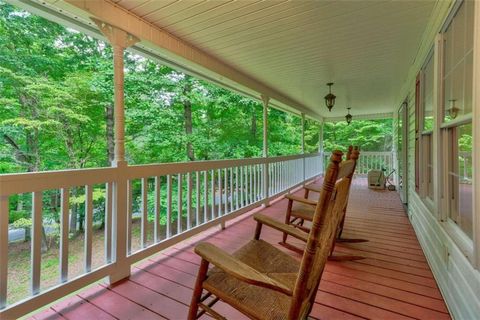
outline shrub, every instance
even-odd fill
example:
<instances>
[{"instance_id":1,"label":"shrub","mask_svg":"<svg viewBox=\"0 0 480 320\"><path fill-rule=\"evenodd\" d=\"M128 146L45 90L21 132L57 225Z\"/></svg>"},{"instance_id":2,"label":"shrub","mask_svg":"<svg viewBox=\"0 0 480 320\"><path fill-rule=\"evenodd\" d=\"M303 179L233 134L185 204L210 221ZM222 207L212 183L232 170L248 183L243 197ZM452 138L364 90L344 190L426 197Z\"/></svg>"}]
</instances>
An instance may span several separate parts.
<instances>
[{"instance_id":1,"label":"shrub","mask_svg":"<svg viewBox=\"0 0 480 320\"><path fill-rule=\"evenodd\" d=\"M29 214L27 211L23 210L19 210L17 211L10 211L9 219L9 223L13 223L21 219L28 219L29 215Z\"/></svg>"}]
</instances>

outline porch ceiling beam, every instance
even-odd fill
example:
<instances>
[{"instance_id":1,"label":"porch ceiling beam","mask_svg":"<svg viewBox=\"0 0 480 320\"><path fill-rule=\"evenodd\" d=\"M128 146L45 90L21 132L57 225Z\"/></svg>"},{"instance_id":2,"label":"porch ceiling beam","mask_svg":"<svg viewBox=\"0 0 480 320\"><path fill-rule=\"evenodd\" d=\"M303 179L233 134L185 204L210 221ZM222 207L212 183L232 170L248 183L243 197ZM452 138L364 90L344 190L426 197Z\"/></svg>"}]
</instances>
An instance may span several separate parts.
<instances>
[{"instance_id":1,"label":"porch ceiling beam","mask_svg":"<svg viewBox=\"0 0 480 320\"><path fill-rule=\"evenodd\" d=\"M195 70L200 73L212 77L219 81L224 82L228 85L237 84L247 89L270 97L282 106L293 108L300 113L304 113L317 120L321 120L321 115L300 103L242 72L197 48L137 16L125 9L111 2L103 0L90 1L86 0L65 0L56 2L54 6L80 17L86 20L93 17L120 28L142 40L140 46L158 53L168 59Z\"/></svg>"}]
</instances>

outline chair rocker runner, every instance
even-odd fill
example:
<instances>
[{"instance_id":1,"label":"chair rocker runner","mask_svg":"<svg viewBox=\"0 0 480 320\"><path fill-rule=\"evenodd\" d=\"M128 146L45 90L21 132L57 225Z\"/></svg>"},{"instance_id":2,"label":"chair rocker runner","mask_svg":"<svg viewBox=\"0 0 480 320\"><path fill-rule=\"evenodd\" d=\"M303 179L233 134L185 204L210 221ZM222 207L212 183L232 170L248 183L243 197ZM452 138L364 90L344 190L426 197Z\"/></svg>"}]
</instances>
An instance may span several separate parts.
<instances>
[{"instance_id":1,"label":"chair rocker runner","mask_svg":"<svg viewBox=\"0 0 480 320\"><path fill-rule=\"evenodd\" d=\"M254 239L231 255L209 243L199 243L194 250L202 258L192 298L188 319L196 319L206 313L217 319L225 319L212 308L219 299L227 303L252 319L305 319L311 311L326 261L346 204L351 174L345 175L343 179L336 183L339 172L342 153L337 151L332 154L331 163L327 170L320 196L316 206L311 230L308 234L290 225L286 225L268 217L258 214L254 216L257 223ZM259 239L263 224L274 228L307 242L301 262L268 243ZM209 264L215 265L208 271Z\"/></svg>"},{"instance_id":2,"label":"chair rocker runner","mask_svg":"<svg viewBox=\"0 0 480 320\"><path fill-rule=\"evenodd\" d=\"M292 195L286 195L286 198L289 200L285 219L285 223L293 226L308 233L310 229L304 225L304 221L312 221L316 203L314 200L308 199L309 192L321 192L320 183L305 186L305 198ZM340 164L340 168L339 179L344 174L351 171L350 181L351 183L359 156L359 148L357 147L350 146L346 158L347 160ZM346 214L346 205L337 234L335 242L343 242L356 243L365 242L368 240L360 239L347 239L341 238ZM335 247L335 243L333 243L329 260L343 261L350 260L356 260L365 259L361 256L349 255L334 256L333 253ZM286 242L287 241L288 234L284 233L281 245L287 248L301 253L303 250ZM348 203L348 196L347 198L347 205ZM349 190L351 185L350 183Z\"/></svg>"}]
</instances>

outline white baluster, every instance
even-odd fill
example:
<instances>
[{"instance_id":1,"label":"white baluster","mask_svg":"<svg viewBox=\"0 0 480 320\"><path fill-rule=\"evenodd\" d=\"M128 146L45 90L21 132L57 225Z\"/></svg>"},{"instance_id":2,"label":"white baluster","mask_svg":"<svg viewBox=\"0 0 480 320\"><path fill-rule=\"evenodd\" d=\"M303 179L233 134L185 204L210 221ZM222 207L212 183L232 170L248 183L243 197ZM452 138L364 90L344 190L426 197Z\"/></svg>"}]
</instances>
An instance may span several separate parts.
<instances>
[{"instance_id":1,"label":"white baluster","mask_svg":"<svg viewBox=\"0 0 480 320\"><path fill-rule=\"evenodd\" d=\"M171 237L172 235L172 177L171 175L167 175L167 219L166 230L167 238Z\"/></svg>"},{"instance_id":2,"label":"white baluster","mask_svg":"<svg viewBox=\"0 0 480 320\"><path fill-rule=\"evenodd\" d=\"M161 177L156 175L155 180L155 196L154 227L154 242L157 243L160 241L160 232L161 224L160 226L161 210Z\"/></svg>"},{"instance_id":3,"label":"white baluster","mask_svg":"<svg viewBox=\"0 0 480 320\"><path fill-rule=\"evenodd\" d=\"M93 220L93 188L90 184L85 187L85 221L84 225L85 233L85 263L84 268L85 266L85 272L87 273L91 271L92 259L92 254Z\"/></svg>"},{"instance_id":4,"label":"white baluster","mask_svg":"<svg viewBox=\"0 0 480 320\"><path fill-rule=\"evenodd\" d=\"M69 188L61 188L61 204L60 227L60 246L59 250L60 274L60 282L62 283L68 281L68 255L69 233ZM108 206L106 200L106 211ZM106 217L105 222L107 222L107 212ZM111 197L111 190L110 195ZM111 210L110 213L111 216Z\"/></svg>"},{"instance_id":5,"label":"white baluster","mask_svg":"<svg viewBox=\"0 0 480 320\"><path fill-rule=\"evenodd\" d=\"M142 213L141 220L141 247L144 248L147 246L148 224L148 178L142 178L141 181L141 215Z\"/></svg>"}]
</instances>

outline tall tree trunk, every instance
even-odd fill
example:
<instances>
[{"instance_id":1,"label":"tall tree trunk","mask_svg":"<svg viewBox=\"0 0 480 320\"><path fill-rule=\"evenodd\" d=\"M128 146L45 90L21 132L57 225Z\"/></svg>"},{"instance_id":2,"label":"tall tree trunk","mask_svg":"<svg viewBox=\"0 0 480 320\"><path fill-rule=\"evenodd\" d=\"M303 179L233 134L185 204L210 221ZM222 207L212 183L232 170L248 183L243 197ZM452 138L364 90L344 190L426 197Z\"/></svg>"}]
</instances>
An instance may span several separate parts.
<instances>
[{"instance_id":1,"label":"tall tree trunk","mask_svg":"<svg viewBox=\"0 0 480 320\"><path fill-rule=\"evenodd\" d=\"M27 152L30 156L31 157L31 161L29 164L28 168L28 172L35 172L39 171L40 165L39 147L38 144L39 139L38 138L38 130L34 128L33 132L27 132L26 137L27 148Z\"/></svg>"},{"instance_id":2,"label":"tall tree trunk","mask_svg":"<svg viewBox=\"0 0 480 320\"><path fill-rule=\"evenodd\" d=\"M195 161L193 146L191 141L190 141L192 133L192 109L190 101L188 100L189 101L184 101L184 110L185 126L185 130L187 137L187 144L186 146L187 156L190 161Z\"/></svg>"},{"instance_id":3,"label":"tall tree trunk","mask_svg":"<svg viewBox=\"0 0 480 320\"><path fill-rule=\"evenodd\" d=\"M254 144L256 143L257 133L257 118L256 111L254 106L252 106L251 126L251 140L252 144Z\"/></svg>"},{"instance_id":4,"label":"tall tree trunk","mask_svg":"<svg viewBox=\"0 0 480 320\"><path fill-rule=\"evenodd\" d=\"M17 202L16 206L16 210L18 211L22 211L24 206L23 204L23 200L21 196L22 195L20 195Z\"/></svg>"},{"instance_id":5,"label":"tall tree trunk","mask_svg":"<svg viewBox=\"0 0 480 320\"><path fill-rule=\"evenodd\" d=\"M189 96L191 92L191 88L190 77L186 75L185 81L186 81L183 92L183 96L182 102L184 109L184 115L185 131L187 140L186 149L187 156L190 161L195 161L193 146L191 140L191 136L193 131L192 124L192 106L191 101Z\"/></svg>"},{"instance_id":6,"label":"tall tree trunk","mask_svg":"<svg viewBox=\"0 0 480 320\"><path fill-rule=\"evenodd\" d=\"M114 159L114 143L115 145L114 138L114 108L113 104L108 104L106 107L106 129L107 151L107 155L109 163L109 165L111 165Z\"/></svg>"},{"instance_id":7,"label":"tall tree trunk","mask_svg":"<svg viewBox=\"0 0 480 320\"><path fill-rule=\"evenodd\" d=\"M77 232L78 209L78 205L77 204L73 204L70 209L71 210L70 221L69 221L70 226L69 227L70 233L76 234ZM73 198L77 196L77 188L72 188L71 190Z\"/></svg>"}]
</instances>

